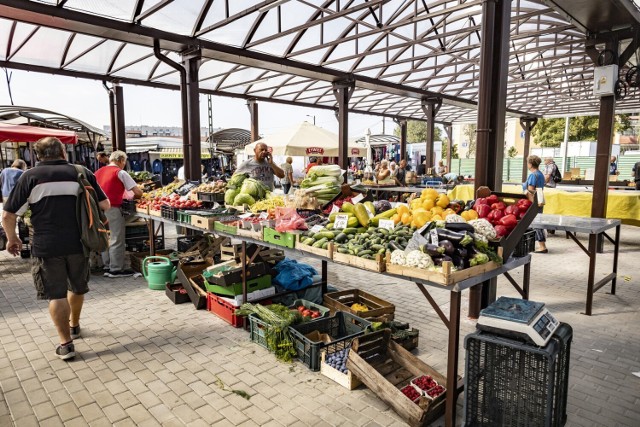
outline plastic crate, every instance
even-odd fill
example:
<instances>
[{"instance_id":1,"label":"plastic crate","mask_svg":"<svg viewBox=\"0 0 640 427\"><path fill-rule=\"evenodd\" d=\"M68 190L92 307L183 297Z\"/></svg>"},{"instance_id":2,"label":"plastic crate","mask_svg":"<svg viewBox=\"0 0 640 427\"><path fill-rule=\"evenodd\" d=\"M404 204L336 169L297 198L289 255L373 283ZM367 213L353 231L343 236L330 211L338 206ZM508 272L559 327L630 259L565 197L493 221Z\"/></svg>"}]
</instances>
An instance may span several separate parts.
<instances>
[{"instance_id":1,"label":"plastic crate","mask_svg":"<svg viewBox=\"0 0 640 427\"><path fill-rule=\"evenodd\" d=\"M313 309L321 313L320 318L328 317L330 314L330 309L318 304L313 303L313 302L302 299L297 299L288 307L292 309L297 309L297 307L302 306L309 309Z\"/></svg>"},{"instance_id":2,"label":"plastic crate","mask_svg":"<svg viewBox=\"0 0 640 427\"><path fill-rule=\"evenodd\" d=\"M480 331L469 335L465 338L466 358L464 397L464 417L466 426L563 426L566 421L566 412L570 350L572 335L572 329L569 325L562 323L546 347L542 347Z\"/></svg>"},{"instance_id":3,"label":"plastic crate","mask_svg":"<svg viewBox=\"0 0 640 427\"><path fill-rule=\"evenodd\" d=\"M125 226L125 238L130 238L134 237L147 236L148 238L149 232L148 225L144 224L140 225L138 224L132 225L134 224L130 225Z\"/></svg>"},{"instance_id":4,"label":"plastic crate","mask_svg":"<svg viewBox=\"0 0 640 427\"><path fill-rule=\"evenodd\" d=\"M205 284L207 291L215 294L234 297L243 293L242 287L242 283L234 283L230 285L224 286L211 283L205 278ZM271 281L271 275L265 275L251 280L247 280L246 284L248 293L260 290L266 289L272 286Z\"/></svg>"},{"instance_id":5,"label":"plastic crate","mask_svg":"<svg viewBox=\"0 0 640 427\"><path fill-rule=\"evenodd\" d=\"M288 232L279 232L272 228L266 227L262 230L264 230L264 234L263 238L265 242L271 243L273 244L290 248L295 248L296 234Z\"/></svg>"},{"instance_id":6,"label":"plastic crate","mask_svg":"<svg viewBox=\"0 0 640 427\"><path fill-rule=\"evenodd\" d=\"M230 303L221 298L216 295L209 292L207 295L207 310L213 313L234 327L239 328L243 327L245 318L244 316L236 316L235 313L236 308Z\"/></svg>"},{"instance_id":7,"label":"plastic crate","mask_svg":"<svg viewBox=\"0 0 640 427\"><path fill-rule=\"evenodd\" d=\"M177 215L178 209L170 206L162 205L161 208L161 214L162 218L169 219L175 221L177 221Z\"/></svg>"},{"instance_id":8,"label":"plastic crate","mask_svg":"<svg viewBox=\"0 0 640 427\"><path fill-rule=\"evenodd\" d=\"M149 240L148 236L142 236L140 237L125 238L125 250L129 252L150 252ZM164 238L162 236L155 238L155 249L164 249Z\"/></svg>"},{"instance_id":9,"label":"plastic crate","mask_svg":"<svg viewBox=\"0 0 640 427\"><path fill-rule=\"evenodd\" d=\"M224 201L224 192L220 193L197 192L197 199L204 202L216 202L223 203Z\"/></svg>"},{"instance_id":10,"label":"plastic crate","mask_svg":"<svg viewBox=\"0 0 640 427\"><path fill-rule=\"evenodd\" d=\"M267 344L265 336L265 329L269 327L265 322L260 319L256 314L253 313L248 316L250 327L249 331L250 333L250 340L255 343L268 350L269 350Z\"/></svg>"},{"instance_id":11,"label":"plastic crate","mask_svg":"<svg viewBox=\"0 0 640 427\"><path fill-rule=\"evenodd\" d=\"M126 216L134 214L136 211L136 202L133 200L125 200L127 199L123 200L121 206L121 210L122 214Z\"/></svg>"},{"instance_id":12,"label":"plastic crate","mask_svg":"<svg viewBox=\"0 0 640 427\"><path fill-rule=\"evenodd\" d=\"M177 248L178 252L186 252L202 239L202 235L194 235L190 236L185 236L177 238Z\"/></svg>"},{"instance_id":13,"label":"plastic crate","mask_svg":"<svg viewBox=\"0 0 640 427\"><path fill-rule=\"evenodd\" d=\"M513 257L522 257L527 255L535 250L535 230L529 228L523 235L514 250L512 254Z\"/></svg>"},{"instance_id":14,"label":"plastic crate","mask_svg":"<svg viewBox=\"0 0 640 427\"><path fill-rule=\"evenodd\" d=\"M326 350L329 354L343 349L349 346L354 339L364 334L365 330L371 326L371 322L345 312L337 312L334 316L325 318L319 318L310 322L304 323L290 327L299 360L313 371L320 371L321 352ZM331 341L327 343L323 342L314 342L305 336L313 331L317 331L322 334L326 334L331 337Z\"/></svg>"}]
</instances>

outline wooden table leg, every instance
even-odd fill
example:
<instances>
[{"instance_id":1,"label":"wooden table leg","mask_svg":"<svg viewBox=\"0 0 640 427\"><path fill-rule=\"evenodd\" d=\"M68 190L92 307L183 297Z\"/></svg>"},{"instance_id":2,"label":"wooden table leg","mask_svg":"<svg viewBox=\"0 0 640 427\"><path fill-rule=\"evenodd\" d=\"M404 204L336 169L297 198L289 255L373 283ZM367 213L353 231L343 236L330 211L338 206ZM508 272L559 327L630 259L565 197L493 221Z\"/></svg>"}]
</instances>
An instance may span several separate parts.
<instances>
[{"instance_id":1,"label":"wooden table leg","mask_svg":"<svg viewBox=\"0 0 640 427\"><path fill-rule=\"evenodd\" d=\"M616 226L616 231L614 243L614 250L613 269L613 273L617 275L612 278L611 293L613 295L615 296L618 265L619 246L620 240L620 235L621 225Z\"/></svg>"},{"instance_id":2,"label":"wooden table leg","mask_svg":"<svg viewBox=\"0 0 640 427\"><path fill-rule=\"evenodd\" d=\"M588 284L586 306L585 314L590 316L592 313L592 307L594 290L595 272L596 265L597 247L597 234L589 234L589 245L588 249L589 261Z\"/></svg>"},{"instance_id":3,"label":"wooden table leg","mask_svg":"<svg viewBox=\"0 0 640 427\"><path fill-rule=\"evenodd\" d=\"M459 349L461 293L453 291L450 294L450 312L449 321L448 344L447 373L446 377L447 381L445 423L445 427L454 427L456 424L456 411L458 392L457 386Z\"/></svg>"},{"instance_id":4,"label":"wooden table leg","mask_svg":"<svg viewBox=\"0 0 640 427\"><path fill-rule=\"evenodd\" d=\"M321 260L321 265L322 285L322 295L326 294L327 292L328 271L328 264L326 260Z\"/></svg>"},{"instance_id":5,"label":"wooden table leg","mask_svg":"<svg viewBox=\"0 0 640 427\"><path fill-rule=\"evenodd\" d=\"M148 229L149 235L149 250L150 256L155 256L156 254L155 242L154 221L153 219L148 219L147 222Z\"/></svg>"},{"instance_id":6,"label":"wooden table leg","mask_svg":"<svg viewBox=\"0 0 640 427\"><path fill-rule=\"evenodd\" d=\"M241 255L242 279L242 289L243 303L248 302L247 297L247 264L246 255L247 257L246 248L246 241L243 240L241 246L242 250Z\"/></svg>"}]
</instances>

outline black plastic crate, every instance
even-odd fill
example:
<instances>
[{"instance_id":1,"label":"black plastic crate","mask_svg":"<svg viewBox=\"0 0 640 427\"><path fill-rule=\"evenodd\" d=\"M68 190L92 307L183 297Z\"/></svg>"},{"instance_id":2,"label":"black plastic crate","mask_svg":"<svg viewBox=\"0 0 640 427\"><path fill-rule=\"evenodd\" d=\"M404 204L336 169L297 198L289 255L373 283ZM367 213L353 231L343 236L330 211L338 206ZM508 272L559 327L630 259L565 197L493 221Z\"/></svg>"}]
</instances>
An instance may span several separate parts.
<instances>
[{"instance_id":1,"label":"black plastic crate","mask_svg":"<svg viewBox=\"0 0 640 427\"><path fill-rule=\"evenodd\" d=\"M121 208L121 212L125 215L131 215L135 213L136 211L136 202L133 200L123 200L122 203Z\"/></svg>"},{"instance_id":2,"label":"black plastic crate","mask_svg":"<svg viewBox=\"0 0 640 427\"><path fill-rule=\"evenodd\" d=\"M315 320L290 327L290 329L299 360L313 371L319 371L321 352L325 349L330 354L349 347L355 338L364 334L367 329L371 326L371 322L346 312L336 312L335 316L324 318L319 318ZM330 336L332 341L328 343L311 341L306 335L314 331L317 331L322 334L326 334Z\"/></svg>"},{"instance_id":3,"label":"black plastic crate","mask_svg":"<svg viewBox=\"0 0 640 427\"><path fill-rule=\"evenodd\" d=\"M134 237L125 239L125 250L129 252L149 252L150 248L149 243L149 239L146 235L145 237ZM164 237L157 237L155 240L155 249L164 249Z\"/></svg>"},{"instance_id":4,"label":"black plastic crate","mask_svg":"<svg viewBox=\"0 0 640 427\"><path fill-rule=\"evenodd\" d=\"M219 193L197 192L197 196L198 200L205 202L214 202L223 203L224 201L224 192L220 193Z\"/></svg>"},{"instance_id":5,"label":"black plastic crate","mask_svg":"<svg viewBox=\"0 0 640 427\"><path fill-rule=\"evenodd\" d=\"M162 218L171 219L169 220L177 221L177 216L178 209L170 206L162 205L161 208L161 214Z\"/></svg>"},{"instance_id":6,"label":"black plastic crate","mask_svg":"<svg viewBox=\"0 0 640 427\"><path fill-rule=\"evenodd\" d=\"M125 238L141 237L146 236L144 237L148 237L149 233L149 230L147 225L145 224L141 224L143 225L127 225L125 228Z\"/></svg>"},{"instance_id":7,"label":"black plastic crate","mask_svg":"<svg viewBox=\"0 0 640 427\"><path fill-rule=\"evenodd\" d=\"M186 252L204 237L201 235L192 235L188 236L185 236L177 238L177 252Z\"/></svg>"},{"instance_id":8,"label":"black plastic crate","mask_svg":"<svg viewBox=\"0 0 640 427\"><path fill-rule=\"evenodd\" d=\"M464 410L465 426L492 426L563 426L566 421L566 410L570 351L572 336L572 329L569 325L562 323L547 345L542 347L480 331L469 335L465 339L466 356Z\"/></svg>"},{"instance_id":9,"label":"black plastic crate","mask_svg":"<svg viewBox=\"0 0 640 427\"><path fill-rule=\"evenodd\" d=\"M527 255L535 250L535 230L529 228L522 236L520 240L514 249L512 256L515 257L522 257Z\"/></svg>"}]
</instances>

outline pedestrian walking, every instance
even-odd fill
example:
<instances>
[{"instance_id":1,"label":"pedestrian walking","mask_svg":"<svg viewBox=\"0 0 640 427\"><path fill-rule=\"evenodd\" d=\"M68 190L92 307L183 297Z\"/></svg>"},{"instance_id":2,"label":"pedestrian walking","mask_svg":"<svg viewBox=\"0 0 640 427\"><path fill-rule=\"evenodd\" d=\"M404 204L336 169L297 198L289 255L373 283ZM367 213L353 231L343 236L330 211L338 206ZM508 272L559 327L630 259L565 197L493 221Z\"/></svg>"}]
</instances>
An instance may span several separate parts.
<instances>
[{"instance_id":1,"label":"pedestrian walking","mask_svg":"<svg viewBox=\"0 0 640 427\"><path fill-rule=\"evenodd\" d=\"M31 220L34 231L32 246L32 271L38 299L49 301L49 312L58 333L60 344L56 349L57 356L65 361L76 356L73 340L80 337L80 316L84 300L84 294L88 292L89 262L80 239L79 223L76 212L77 196L79 192L78 173L75 167L67 162L65 148L58 138L47 137L38 141L34 148L40 162L33 168L24 172L11 193L3 209L2 223L8 238L7 251L15 256L20 254L22 243L16 233L17 217L24 214L27 208L31 208ZM106 210L110 207L109 201L97 182L93 173L85 168L85 176L96 192L100 208Z\"/></svg>"},{"instance_id":2,"label":"pedestrian walking","mask_svg":"<svg viewBox=\"0 0 640 427\"><path fill-rule=\"evenodd\" d=\"M533 201L533 198L537 192L537 189L544 189L545 183L545 175L538 169L542 161L537 155L532 155L527 158L527 163L530 173L526 181L523 185L523 189L526 193L529 199ZM538 244L538 248L534 253L548 253L548 250L546 246L546 238L544 229L537 229L536 227L535 232L536 234L535 239Z\"/></svg>"}]
</instances>

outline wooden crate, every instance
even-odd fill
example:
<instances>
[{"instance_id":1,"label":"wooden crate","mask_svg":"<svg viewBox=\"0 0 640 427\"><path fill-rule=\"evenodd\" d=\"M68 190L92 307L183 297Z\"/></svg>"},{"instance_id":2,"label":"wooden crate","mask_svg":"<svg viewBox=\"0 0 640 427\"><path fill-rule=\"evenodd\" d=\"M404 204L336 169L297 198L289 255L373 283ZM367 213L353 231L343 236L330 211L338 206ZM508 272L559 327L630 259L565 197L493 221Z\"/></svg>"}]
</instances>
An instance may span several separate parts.
<instances>
[{"instance_id":1,"label":"wooden crate","mask_svg":"<svg viewBox=\"0 0 640 427\"><path fill-rule=\"evenodd\" d=\"M451 262L445 261L442 264L442 272L397 265L391 264L390 259L390 254L387 257L386 271L389 273L403 276L409 279L419 279L446 286L450 286L469 278L498 268L502 265L493 261L477 266L471 267L461 270L453 271L453 266Z\"/></svg>"},{"instance_id":2,"label":"wooden crate","mask_svg":"<svg viewBox=\"0 0 640 427\"><path fill-rule=\"evenodd\" d=\"M151 216L162 217L162 214L160 210L153 210L149 209L148 214Z\"/></svg>"},{"instance_id":3,"label":"wooden crate","mask_svg":"<svg viewBox=\"0 0 640 427\"><path fill-rule=\"evenodd\" d=\"M239 227L238 227L237 231L237 235L239 236L246 237L257 240L263 240L263 231L261 228L259 231L255 231L252 229L243 229Z\"/></svg>"},{"instance_id":4,"label":"wooden crate","mask_svg":"<svg viewBox=\"0 0 640 427\"><path fill-rule=\"evenodd\" d=\"M394 305L373 295L358 289L347 290L324 294L323 304L330 309L332 313L339 311L344 311L359 317L367 319L371 321L391 321L394 317L395 309ZM355 303L360 303L368 306L372 310L364 311L354 311L349 307Z\"/></svg>"},{"instance_id":5,"label":"wooden crate","mask_svg":"<svg viewBox=\"0 0 640 427\"><path fill-rule=\"evenodd\" d=\"M190 221L191 225L195 227L200 228L204 230L212 231L214 228L215 216L210 216L192 215Z\"/></svg>"},{"instance_id":6,"label":"wooden crate","mask_svg":"<svg viewBox=\"0 0 640 427\"><path fill-rule=\"evenodd\" d=\"M327 249L317 248L310 245L305 245L301 243L307 237L303 237L300 233L298 236L298 241L296 244L296 248L302 251L311 253L316 255L325 257L329 259L333 259L333 242L329 242Z\"/></svg>"},{"instance_id":7,"label":"wooden crate","mask_svg":"<svg viewBox=\"0 0 640 427\"><path fill-rule=\"evenodd\" d=\"M149 210L148 206L143 208L137 207L137 205L135 209L137 213L147 214L147 215L149 214Z\"/></svg>"},{"instance_id":8,"label":"wooden crate","mask_svg":"<svg viewBox=\"0 0 640 427\"><path fill-rule=\"evenodd\" d=\"M349 371L345 374L337 370L326 363L325 364L326 352L322 352L321 356L320 373L325 376L331 379L340 385L348 389L349 390L353 390L362 385L362 381L361 381Z\"/></svg>"},{"instance_id":9,"label":"wooden crate","mask_svg":"<svg viewBox=\"0 0 640 427\"><path fill-rule=\"evenodd\" d=\"M370 260L355 256L356 255L351 255L339 253L334 246L332 257L333 261L339 263L353 266L359 268L373 271L378 272L384 272L386 267L385 262L385 258L383 255L377 254L375 260Z\"/></svg>"},{"instance_id":10,"label":"wooden crate","mask_svg":"<svg viewBox=\"0 0 640 427\"><path fill-rule=\"evenodd\" d=\"M381 399L391 406L396 412L401 417L411 426L425 426L433 422L444 413L446 400L444 393L433 400L422 396L417 404L408 399L400 390L414 378L424 375L429 375L440 384L446 384L446 378L440 374L434 369L390 339L391 334L389 330L382 330L357 338L353 343L347 361L347 368Z\"/></svg>"}]
</instances>

